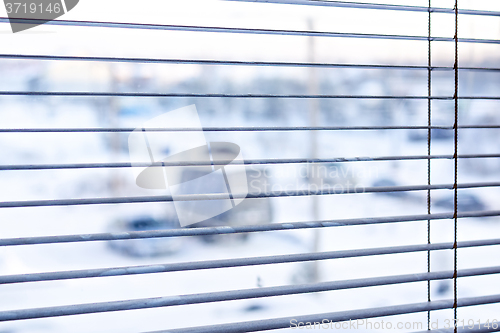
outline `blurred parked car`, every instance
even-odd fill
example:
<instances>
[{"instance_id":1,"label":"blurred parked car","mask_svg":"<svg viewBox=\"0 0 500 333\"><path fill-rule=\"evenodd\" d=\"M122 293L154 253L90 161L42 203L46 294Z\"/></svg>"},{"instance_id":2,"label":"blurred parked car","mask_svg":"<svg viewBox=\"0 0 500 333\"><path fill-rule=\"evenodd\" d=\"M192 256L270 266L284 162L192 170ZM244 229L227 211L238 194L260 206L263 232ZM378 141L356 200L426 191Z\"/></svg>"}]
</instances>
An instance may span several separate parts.
<instances>
[{"instance_id":1,"label":"blurred parked car","mask_svg":"<svg viewBox=\"0 0 500 333\"><path fill-rule=\"evenodd\" d=\"M481 200L480 198L472 194L458 192L458 205L457 209L459 212L476 211L480 211L485 210L486 206ZM450 194L443 198L436 200L434 203L435 206L445 208L450 210L454 210L454 195Z\"/></svg>"},{"instance_id":2,"label":"blurred parked car","mask_svg":"<svg viewBox=\"0 0 500 333\"><path fill-rule=\"evenodd\" d=\"M330 186L341 185L344 187L351 186L351 187L356 185L354 174L353 170L346 167L344 163L321 163L323 164L318 164L311 168L307 173L306 177L303 177L308 181L312 181L311 176L315 176L319 178L318 182L321 186L328 185Z\"/></svg>"},{"instance_id":3,"label":"blurred parked car","mask_svg":"<svg viewBox=\"0 0 500 333\"><path fill-rule=\"evenodd\" d=\"M177 237L167 237L163 238L134 239L110 241L109 244L110 248L131 256L142 257L150 257L167 254L175 253L179 250L181 243L181 238ZM179 224L173 219L158 219L148 216L133 217L135 218L117 220L111 227L109 232L117 233L141 231L160 230L164 230L178 228Z\"/></svg>"},{"instance_id":4,"label":"blurred parked car","mask_svg":"<svg viewBox=\"0 0 500 333\"><path fill-rule=\"evenodd\" d=\"M273 209L270 199L266 198L255 198L250 199L246 199L235 207L217 216L195 224L190 227L232 226L257 225L272 223L273 217ZM261 167L252 167L246 169L249 193L265 193L269 191L271 187L269 179ZM207 235L201 236L203 240L207 242L228 241L243 241L248 238L248 234L244 233L239 234L217 235ZM232 189L234 193L238 193L238 189Z\"/></svg>"},{"instance_id":5,"label":"blurred parked car","mask_svg":"<svg viewBox=\"0 0 500 333\"><path fill-rule=\"evenodd\" d=\"M431 130L431 139L434 140L449 140L453 138L454 136L454 132L453 130L434 128L432 129ZM411 129L408 133L408 139L411 141L425 141L427 140L428 130L424 129Z\"/></svg>"},{"instance_id":6,"label":"blurred parked car","mask_svg":"<svg viewBox=\"0 0 500 333\"><path fill-rule=\"evenodd\" d=\"M376 181L371 185L374 187L391 187L398 186L398 184L394 181L391 179L383 178ZM403 191L396 191L394 192L374 192L375 194L393 197L403 198L407 198L410 194L409 192Z\"/></svg>"}]
</instances>

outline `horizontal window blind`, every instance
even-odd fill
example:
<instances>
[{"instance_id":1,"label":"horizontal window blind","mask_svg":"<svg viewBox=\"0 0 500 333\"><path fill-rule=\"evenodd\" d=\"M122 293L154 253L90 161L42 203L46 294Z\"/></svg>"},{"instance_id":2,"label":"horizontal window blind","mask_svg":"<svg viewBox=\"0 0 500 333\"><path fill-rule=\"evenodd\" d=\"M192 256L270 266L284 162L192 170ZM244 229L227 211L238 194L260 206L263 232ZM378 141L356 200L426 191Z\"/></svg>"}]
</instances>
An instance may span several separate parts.
<instances>
[{"instance_id":1,"label":"horizontal window blind","mask_svg":"<svg viewBox=\"0 0 500 333\"><path fill-rule=\"evenodd\" d=\"M343 100L347 103L363 101L394 100L402 103L417 101L425 103L426 125L411 124L329 125L307 124L280 126L228 126L224 124L199 128L150 127L142 130L157 133L207 132L216 134L251 133L287 133L294 136L303 133L349 133L353 135L376 132L425 131L426 154L400 153L384 156L350 156L319 158L319 154L297 158L257 158L234 162L247 166L315 166L412 161L421 161L426 168L427 182L413 185L384 184L356 187L274 190L257 193L233 194L232 199L253 200L279 198L382 194L403 196L424 193L427 213L377 217L323 219L317 216L309 221L269 221L265 224L236 224L190 228L115 231L96 233L51 234L40 236L0 237L1 250L47 244L61 247L65 243L81 243L83 247L92 242L186 238L235 234L281 233L292 230L311 230L320 234L325 230L358 226L401 225L401 230L412 223L426 224L426 237L421 243L342 250L258 256L249 255L239 258L202 260L78 269L32 272L0 275L0 286L21 285L15 292L20 293L25 284L30 286L46 281L135 276L153 274L224 269L290 263L304 263L418 253L427 255L427 266L416 267L417 273L364 277L336 280L325 276L325 282L315 279L302 283L163 296L160 292L154 297L18 308L5 304L0 311L0 321L14 324L31 319L83 315L131 310L172 307L273 297L406 284L420 282L427 283L425 301L368 308L312 314L306 312L268 319L256 312L253 320L193 327L187 320L183 328L171 328L168 319L164 320L164 332L251 332L293 328L290 323L338 323L420 313L427 313L426 326L409 329L405 331L443 330L443 326L432 327L432 313L443 310L453 310L451 322L456 321L447 331L487 332L500 331L500 327L473 320L472 326L459 315L461 308L500 303L500 294L475 295L460 290L458 281L467 278L500 274L500 266L484 266L476 268L459 268L459 249L477 249L500 245L500 238L493 234L480 240L459 240L459 220L471 218L484 219L500 216L500 210L488 209L463 211L459 209L460 191L467 189L482 191L500 186L500 182L491 177L479 181L459 174L459 161L473 161L498 160L500 153L479 151L467 154L459 153L459 134L472 130L493 131L500 129L500 125L492 123L464 124L459 123L459 104L474 101L496 102L500 96L487 93L466 95L459 94L459 74L481 72L496 75L500 68L492 66L459 66L459 46L469 43L498 45L500 40L487 38L459 38L460 19L467 16L500 17L500 12L459 8L456 0L454 8L424 6L312 0L241 0L228 2L253 3L266 11L266 6L304 6L371 10L374 18L381 11L427 13L428 35L380 34L306 30L243 28L220 26L158 24L61 20L48 21L46 25L67 27L172 31L181 31L187 33L267 35L315 38L362 39L420 41L428 53L428 65L338 63L309 61L305 62L198 59L0 53L0 61L118 63L136 64L221 66L225 67L302 68L320 71L329 69L411 71L427 77L427 94L404 92L400 94L344 94L336 91L326 94L314 90L307 93L269 93L146 91L56 91L32 89L0 90L1 98L38 98L31 103L41 103L42 98L128 98L143 101L152 98L246 100L250 99L332 101ZM6 216L13 218L23 209L41 209L58 206L107 205L118 211L131 204L225 200L226 194L202 194L125 196L116 194L106 197L75 197L59 199L9 199L0 201L0 210L12 210ZM83 172L90 170L127 169L142 167L181 167L226 165L232 161L116 162L61 162L11 163L0 162L0 171L8 176L12 172L64 171ZM10 135L59 135L61 143L74 133L89 135L129 135L136 127L67 127L5 126L0 129L1 138L8 141ZM434 36L431 32L431 18L435 13L453 17L455 35L451 37ZM453 45L454 58L446 60L453 65L433 65L432 47L437 41ZM435 101L452 103L453 123L444 125L433 123L432 113ZM445 212L430 211L433 192L441 190L453 191L452 208ZM453 241L432 242L433 223L445 220L453 222ZM441 131L453 139L453 153L444 154L433 153L434 131ZM453 297L448 300L431 297L431 281L452 280ZM450 162L452 181L434 182L431 177L433 161ZM453 251L450 270L431 270L431 252ZM436 73L452 75L448 90L451 94L434 94L432 87ZM33 19L16 19L16 23L38 23ZM5 16L0 21L4 25L10 22ZM102 330L97 323L94 331ZM0 223L13 223L7 219Z\"/></svg>"}]
</instances>

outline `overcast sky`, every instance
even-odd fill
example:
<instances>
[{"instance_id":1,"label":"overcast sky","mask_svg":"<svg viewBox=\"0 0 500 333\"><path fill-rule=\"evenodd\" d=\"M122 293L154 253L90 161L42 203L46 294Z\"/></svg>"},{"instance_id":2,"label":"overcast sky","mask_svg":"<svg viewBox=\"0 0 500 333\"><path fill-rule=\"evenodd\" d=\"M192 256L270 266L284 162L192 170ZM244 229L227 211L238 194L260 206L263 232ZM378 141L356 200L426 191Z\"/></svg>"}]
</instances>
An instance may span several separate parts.
<instances>
[{"instance_id":1,"label":"overcast sky","mask_svg":"<svg viewBox=\"0 0 500 333\"><path fill-rule=\"evenodd\" d=\"M148 0L134 1L112 0L82 0L75 8L59 19L171 24L307 30L309 22L319 31L420 35L427 36L427 13L417 13L397 11L367 10L327 7L218 1L194 1ZM45 25L12 35L9 24L0 24L0 53L15 53L176 58L285 61L308 61L308 37L255 35L240 34L118 29ZM315 42L316 61L375 63L398 63L427 64L427 42L395 41L318 37ZM460 37L500 39L500 17L460 16ZM472 63L500 55L500 47L495 45L460 44L461 65ZM454 17L450 14L433 14L432 31L435 36L454 36ZM433 46L433 61L437 64L451 64L453 57L453 43L435 42ZM500 10L500 0L460 0L461 8ZM171 71L172 79L192 74L194 69L185 66L175 71ZM427 0L402 1L374 1L375 2L427 6ZM454 0L433 0L432 5L438 7L452 7ZM6 16L5 8L1 7L1 15ZM241 75L247 69L240 68Z\"/></svg>"}]
</instances>

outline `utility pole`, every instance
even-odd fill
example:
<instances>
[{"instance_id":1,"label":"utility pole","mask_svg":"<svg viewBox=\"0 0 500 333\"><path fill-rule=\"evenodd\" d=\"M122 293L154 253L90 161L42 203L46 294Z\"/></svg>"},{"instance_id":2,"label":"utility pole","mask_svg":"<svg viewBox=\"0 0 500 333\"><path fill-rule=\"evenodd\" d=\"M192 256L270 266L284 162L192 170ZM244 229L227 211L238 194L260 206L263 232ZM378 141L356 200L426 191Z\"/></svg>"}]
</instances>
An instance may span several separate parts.
<instances>
[{"instance_id":1,"label":"utility pole","mask_svg":"<svg viewBox=\"0 0 500 333\"><path fill-rule=\"evenodd\" d=\"M315 98L311 98L309 101L309 127L318 127L319 109L319 99ZM309 165L309 182L310 188L316 191L319 190L320 184L318 165L314 163ZM318 95L319 87L318 88L317 69L314 67L309 67L309 80L308 89L310 95ZM318 132L314 130L310 130L310 148L310 158L314 159L318 158L317 140ZM311 214L314 221L319 221L319 197L316 195L311 195ZM315 39L311 35L308 39L308 63L315 63ZM310 278L311 282L319 282L320 278L319 261L313 261L311 267ZM321 236L319 227L318 228L313 229L313 237L312 252L318 252L320 248L320 240ZM308 22L308 27L310 31L314 31L314 25L311 17Z\"/></svg>"},{"instance_id":2,"label":"utility pole","mask_svg":"<svg viewBox=\"0 0 500 333\"><path fill-rule=\"evenodd\" d=\"M112 96L109 98L108 105L109 119L108 121L111 128L119 128L119 102L116 97ZM117 132L112 132L114 133L109 133L110 137L110 147L113 157L113 161L119 160L120 153L121 147L120 136L121 134ZM120 195L121 187L121 177L120 173L115 169L111 171L110 184L109 182L111 194L115 196ZM109 63L110 85L112 92L117 92L119 88L118 85L118 81L116 73L116 69L112 63Z\"/></svg>"}]
</instances>

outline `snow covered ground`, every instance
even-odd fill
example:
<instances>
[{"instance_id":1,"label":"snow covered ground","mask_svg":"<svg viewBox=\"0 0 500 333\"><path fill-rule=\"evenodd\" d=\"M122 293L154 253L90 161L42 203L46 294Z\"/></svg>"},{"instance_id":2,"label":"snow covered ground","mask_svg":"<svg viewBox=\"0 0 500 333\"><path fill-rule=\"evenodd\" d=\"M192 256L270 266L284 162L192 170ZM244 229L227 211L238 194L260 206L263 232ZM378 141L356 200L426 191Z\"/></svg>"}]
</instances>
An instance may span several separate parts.
<instances>
[{"instance_id":1,"label":"snow covered ground","mask_svg":"<svg viewBox=\"0 0 500 333\"><path fill-rule=\"evenodd\" d=\"M9 322L0 323L0 332L140 332L172 328L347 310L427 301L426 283L407 284L257 299ZM286 285L305 282L303 273L311 269L310 264L294 263L209 270L0 285L0 311L53 306ZM183 238L181 249L173 255L150 258L129 257L111 250L106 242L0 247L0 275L207 260L311 252L314 230L298 230L251 234L247 242L207 244L196 238ZM97 197L120 195L158 195L162 192L134 188L130 169L75 169L70 170L20 171L1 171L0 176L0 201ZM162 216L168 204L138 204L0 209L0 238L106 232L118 217L143 214ZM0 135L0 164L82 163L128 161L127 151L112 152L109 147L110 134L88 133L19 133ZM104 127L109 125L102 117L102 110L78 100L47 98L36 100L5 98L0 105L0 117L3 128L36 127ZM407 130L364 132L354 131L318 133L320 158L365 156L422 155L427 153L426 141L409 141ZM427 221L377 225L322 228L320 250L327 251L427 243ZM419 214L426 214L426 192L416 192L404 198L369 193L323 196L319 197L320 219L334 219ZM319 265L321 281L329 281L423 272L427 270L426 252L322 261ZM308 156L309 132L252 132L206 133L208 140L226 140L239 144L245 158L291 158ZM427 161L401 161L397 162L359 162L343 163L343 171L352 176L358 186L370 186L379 179L392 179L399 185L427 184ZM312 220L311 199L307 197L271 198L275 223ZM240 111L213 115L202 104L199 108L203 126L279 126L280 120L244 117ZM500 218L459 220L459 240L499 238ZM459 250L459 269L500 265L500 246ZM460 279L458 289L461 297L500 293L498 277L494 275ZM273 185L283 188L290 184L299 187L307 183L300 175L300 165L279 165L267 167ZM149 99L140 111L119 119L119 126L134 127L151 117L167 110ZM495 319L500 309L498 304L459 309L459 318L479 320ZM437 184L453 183L453 161L437 160L432 162L432 183ZM432 242L453 241L452 220L432 221ZM500 209L500 188L486 188L468 191L480 197L489 210ZM479 173L461 165L459 182L496 181L499 172ZM433 254L431 262L433 271L453 269L452 251L440 251ZM421 322L425 330L426 313L384 318L396 322ZM433 142L432 154L453 154L452 140ZM438 294L439 282L432 282L432 299L452 298L452 286ZM287 124L300 125L304 120L296 111L286 118ZM451 311L437 311L432 314L433 321L450 318ZM493 141L483 152L497 153L498 144ZM446 197L451 191L433 191L433 198ZM113 179L121 181L123 186L111 190L110 184ZM126 142L126 134L120 134L120 142ZM433 206L433 212L447 211Z\"/></svg>"}]
</instances>

